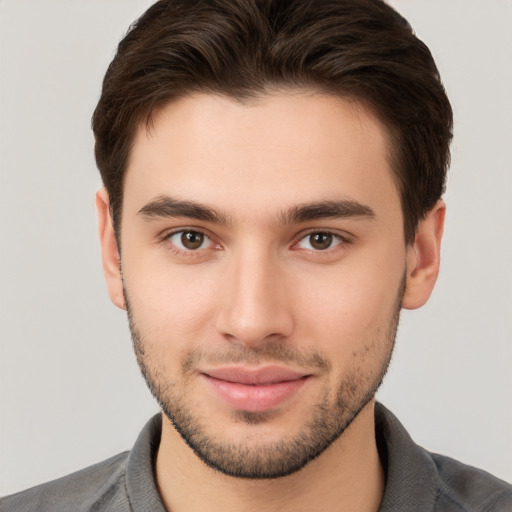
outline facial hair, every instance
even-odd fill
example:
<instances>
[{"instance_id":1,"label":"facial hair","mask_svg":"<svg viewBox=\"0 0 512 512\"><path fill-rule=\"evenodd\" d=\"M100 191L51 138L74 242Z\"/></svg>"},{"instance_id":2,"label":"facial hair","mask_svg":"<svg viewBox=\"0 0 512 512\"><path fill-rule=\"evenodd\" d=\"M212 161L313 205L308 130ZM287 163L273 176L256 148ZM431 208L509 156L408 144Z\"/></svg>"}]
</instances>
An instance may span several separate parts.
<instances>
[{"instance_id":1,"label":"facial hair","mask_svg":"<svg viewBox=\"0 0 512 512\"><path fill-rule=\"evenodd\" d=\"M405 274L401 282L390 314L387 328L382 330L381 339L367 340L354 355L354 361L347 373L338 384L333 401L331 390L326 389L323 395L310 409L309 416L298 434L272 442L258 443L223 439L213 434L209 425L202 422L192 397L186 396L187 380L192 378L199 362L260 364L280 362L302 368L316 369L317 374L328 373L331 365L326 357L314 349L304 352L278 341L269 341L254 349L240 344L231 344L223 350L215 352L198 349L192 349L181 362L181 379L165 375L157 356L151 353L151 343L138 328L135 314L130 304L128 290L124 290L126 305L135 354L142 374L150 390L166 416L185 442L202 461L210 467L226 475L249 479L274 479L289 475L299 470L323 452L342 435L361 411L374 397L388 369L394 346L405 285ZM233 413L233 420L250 425L262 424L272 419L273 412L259 412L237 411Z\"/></svg>"}]
</instances>

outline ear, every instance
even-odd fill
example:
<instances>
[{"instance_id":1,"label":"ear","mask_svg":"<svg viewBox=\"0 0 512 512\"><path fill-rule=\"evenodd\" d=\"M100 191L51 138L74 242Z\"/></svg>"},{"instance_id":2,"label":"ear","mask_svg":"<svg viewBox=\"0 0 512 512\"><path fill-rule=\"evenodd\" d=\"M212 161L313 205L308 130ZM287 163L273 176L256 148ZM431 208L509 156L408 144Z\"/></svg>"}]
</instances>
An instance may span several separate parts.
<instances>
[{"instance_id":1,"label":"ear","mask_svg":"<svg viewBox=\"0 0 512 512\"><path fill-rule=\"evenodd\" d=\"M415 309L424 305L430 297L439 273L440 263L440 251L443 232L446 207L444 201L439 200L418 225L414 242L407 249L407 262L406 287L401 306L406 309Z\"/></svg>"},{"instance_id":2,"label":"ear","mask_svg":"<svg viewBox=\"0 0 512 512\"><path fill-rule=\"evenodd\" d=\"M109 294L112 301L115 305L122 309L126 309L123 291L123 284L120 263L120 257L109 207L109 199L108 194L105 188L101 188L96 194L96 204L98 219L98 230L102 254L102 260L104 273Z\"/></svg>"}]
</instances>

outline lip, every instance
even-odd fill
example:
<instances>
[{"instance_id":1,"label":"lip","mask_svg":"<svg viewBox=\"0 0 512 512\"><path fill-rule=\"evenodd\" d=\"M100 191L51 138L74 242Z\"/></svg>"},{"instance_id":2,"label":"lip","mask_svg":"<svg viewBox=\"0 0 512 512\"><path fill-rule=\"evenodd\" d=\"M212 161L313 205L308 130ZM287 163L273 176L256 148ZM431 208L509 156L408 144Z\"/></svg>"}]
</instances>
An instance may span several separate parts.
<instances>
[{"instance_id":1,"label":"lip","mask_svg":"<svg viewBox=\"0 0 512 512\"><path fill-rule=\"evenodd\" d=\"M203 371L202 376L214 392L229 406L236 410L252 412L260 412L272 410L278 407L295 396L312 375L304 373L297 372L285 367L275 366L257 368L241 367L231 367L219 368Z\"/></svg>"}]
</instances>

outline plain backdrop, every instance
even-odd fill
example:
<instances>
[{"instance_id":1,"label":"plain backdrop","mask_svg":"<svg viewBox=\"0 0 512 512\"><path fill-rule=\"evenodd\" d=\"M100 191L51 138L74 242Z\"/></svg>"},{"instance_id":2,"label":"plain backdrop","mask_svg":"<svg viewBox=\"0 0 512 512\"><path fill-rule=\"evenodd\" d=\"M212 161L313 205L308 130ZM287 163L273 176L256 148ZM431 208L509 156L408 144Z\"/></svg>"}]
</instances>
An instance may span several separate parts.
<instances>
[{"instance_id":1,"label":"plain backdrop","mask_svg":"<svg viewBox=\"0 0 512 512\"><path fill-rule=\"evenodd\" d=\"M157 409L136 367L124 313L111 304L102 278L93 196L100 183L94 162L90 117L99 95L101 80L117 44L131 22L149 6L149 0L0 0L0 484L1 496L65 474L130 448L143 424ZM512 125L512 2L508 0L395 0L391 3L406 17L433 52L455 111L455 136L447 196L448 209L442 268L437 288L426 308L403 314L394 361L378 398L394 411L420 445L483 468L512 482Z\"/></svg>"}]
</instances>

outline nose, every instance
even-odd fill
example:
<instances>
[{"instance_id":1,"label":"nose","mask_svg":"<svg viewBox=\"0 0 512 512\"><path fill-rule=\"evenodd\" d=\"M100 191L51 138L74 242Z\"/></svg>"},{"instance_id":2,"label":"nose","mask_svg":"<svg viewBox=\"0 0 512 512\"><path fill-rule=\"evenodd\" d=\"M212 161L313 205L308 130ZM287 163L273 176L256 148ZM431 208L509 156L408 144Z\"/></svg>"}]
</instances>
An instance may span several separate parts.
<instances>
[{"instance_id":1,"label":"nose","mask_svg":"<svg viewBox=\"0 0 512 512\"><path fill-rule=\"evenodd\" d=\"M239 343L251 349L270 341L279 341L291 336L294 329L294 322L292 298L288 290L286 272L274 257L262 251L248 249L230 258L220 289L221 296L219 301L220 307L217 318L217 331L229 341Z\"/></svg>"}]
</instances>

